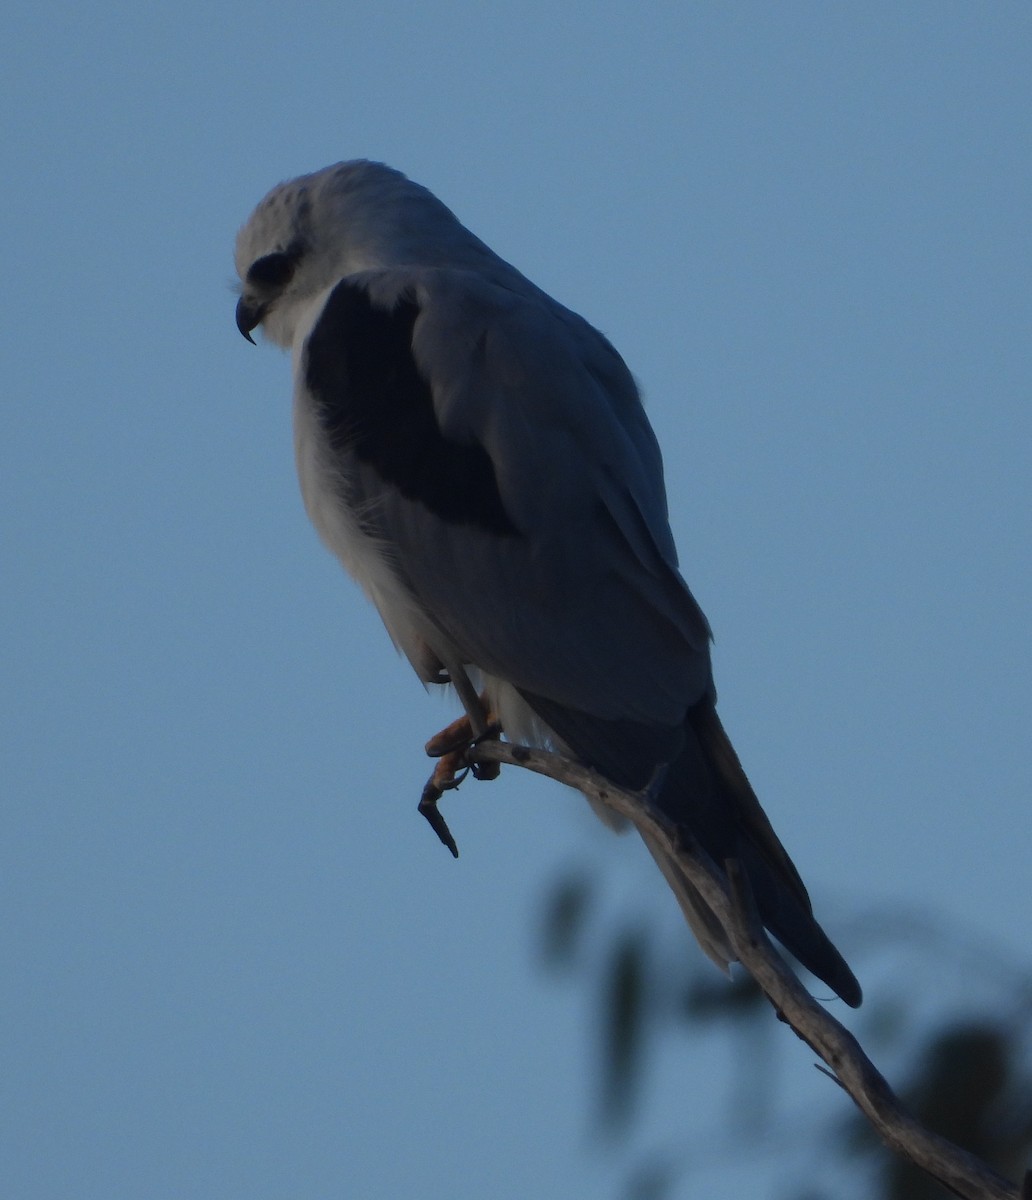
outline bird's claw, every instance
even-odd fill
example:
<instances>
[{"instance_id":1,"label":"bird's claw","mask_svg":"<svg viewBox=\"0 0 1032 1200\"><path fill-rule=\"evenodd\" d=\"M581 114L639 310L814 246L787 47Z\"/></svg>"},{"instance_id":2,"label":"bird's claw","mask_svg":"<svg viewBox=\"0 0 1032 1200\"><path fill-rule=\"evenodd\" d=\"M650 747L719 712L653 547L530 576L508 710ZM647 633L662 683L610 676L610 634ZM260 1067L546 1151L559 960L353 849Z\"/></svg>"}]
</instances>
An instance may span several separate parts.
<instances>
[{"instance_id":1,"label":"bird's claw","mask_svg":"<svg viewBox=\"0 0 1032 1200\"><path fill-rule=\"evenodd\" d=\"M417 809L428 821L440 840L450 851L454 857L458 857L457 845L437 804L445 791L456 789L470 772L480 781L498 778L501 764L472 762L469 757L470 750L482 741L495 737L502 731L498 721L492 721L480 736L474 736L469 716L464 715L451 723L428 741L425 747L427 755L438 759L433 773L424 788Z\"/></svg>"},{"instance_id":2,"label":"bird's claw","mask_svg":"<svg viewBox=\"0 0 1032 1200\"><path fill-rule=\"evenodd\" d=\"M428 756L439 758L440 762L435 770L434 777L440 783L439 775L443 775L442 769L447 762L453 773L459 764L471 771L476 779L490 780L497 778L500 773L500 764L469 762L468 752L483 741L497 737L503 730L498 720L491 720L481 734L474 736L469 716L462 716L454 721L426 742L425 750ZM458 784L442 783L442 791Z\"/></svg>"},{"instance_id":3,"label":"bird's claw","mask_svg":"<svg viewBox=\"0 0 1032 1200\"><path fill-rule=\"evenodd\" d=\"M436 785L432 776L425 786L417 810L425 817L443 845L447 847L453 857L458 858L457 845L452 835L445 819L438 807L438 802L444 790ZM453 782L450 786L457 786L457 782Z\"/></svg>"}]
</instances>

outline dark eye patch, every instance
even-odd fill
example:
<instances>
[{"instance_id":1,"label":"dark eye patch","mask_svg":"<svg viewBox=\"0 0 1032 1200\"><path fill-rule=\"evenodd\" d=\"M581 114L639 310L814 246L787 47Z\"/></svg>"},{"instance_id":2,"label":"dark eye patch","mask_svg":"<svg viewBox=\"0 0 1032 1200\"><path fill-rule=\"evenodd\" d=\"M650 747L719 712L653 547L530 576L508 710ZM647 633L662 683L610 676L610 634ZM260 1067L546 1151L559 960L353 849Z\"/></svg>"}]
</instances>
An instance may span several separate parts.
<instances>
[{"instance_id":1,"label":"dark eye patch","mask_svg":"<svg viewBox=\"0 0 1032 1200\"><path fill-rule=\"evenodd\" d=\"M247 283L266 289L278 289L284 287L291 279L295 270L295 258L284 252L276 252L256 260L247 271Z\"/></svg>"}]
</instances>

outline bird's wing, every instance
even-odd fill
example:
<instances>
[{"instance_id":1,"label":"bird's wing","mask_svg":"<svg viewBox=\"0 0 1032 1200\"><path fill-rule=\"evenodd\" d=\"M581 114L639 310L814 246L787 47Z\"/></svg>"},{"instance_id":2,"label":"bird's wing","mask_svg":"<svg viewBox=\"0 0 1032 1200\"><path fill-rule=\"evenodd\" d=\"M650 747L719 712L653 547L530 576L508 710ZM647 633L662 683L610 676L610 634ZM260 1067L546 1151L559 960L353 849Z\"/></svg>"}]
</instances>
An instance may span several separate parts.
<instances>
[{"instance_id":1,"label":"bird's wing","mask_svg":"<svg viewBox=\"0 0 1032 1200\"><path fill-rule=\"evenodd\" d=\"M473 272L442 269L394 269L351 275L332 289L296 361L299 399L312 405L338 465L340 497L381 543L418 604L468 662L538 698L607 721L679 726L687 707L712 689L706 621L679 574L667 519L660 455L630 374L615 350L587 323L535 290L518 291Z\"/></svg>"}]
</instances>

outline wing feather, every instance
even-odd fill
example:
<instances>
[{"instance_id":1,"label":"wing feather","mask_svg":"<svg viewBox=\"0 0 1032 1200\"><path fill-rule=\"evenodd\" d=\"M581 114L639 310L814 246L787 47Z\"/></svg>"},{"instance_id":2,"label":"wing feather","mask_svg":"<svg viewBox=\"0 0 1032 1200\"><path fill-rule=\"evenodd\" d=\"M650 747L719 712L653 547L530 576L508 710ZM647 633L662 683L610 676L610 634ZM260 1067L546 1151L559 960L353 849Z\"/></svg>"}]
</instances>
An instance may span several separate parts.
<instances>
[{"instance_id":1,"label":"wing feather","mask_svg":"<svg viewBox=\"0 0 1032 1200\"><path fill-rule=\"evenodd\" d=\"M630 374L610 344L588 324L540 293L520 293L465 270L390 270L355 274L334 287L306 342L302 377L339 466L340 501L363 514L366 531L384 547L417 604L468 663L537 697L609 721L679 726L688 707L712 689L707 624L679 573L667 522L660 455Z\"/></svg>"}]
</instances>

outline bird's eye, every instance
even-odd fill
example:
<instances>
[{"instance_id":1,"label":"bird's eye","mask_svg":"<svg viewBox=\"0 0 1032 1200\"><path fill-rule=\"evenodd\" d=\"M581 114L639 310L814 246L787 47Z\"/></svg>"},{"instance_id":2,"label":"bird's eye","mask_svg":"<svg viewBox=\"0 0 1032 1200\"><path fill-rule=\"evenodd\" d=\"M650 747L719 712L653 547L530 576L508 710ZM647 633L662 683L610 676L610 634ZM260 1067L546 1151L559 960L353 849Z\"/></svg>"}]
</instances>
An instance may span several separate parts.
<instances>
[{"instance_id":1,"label":"bird's eye","mask_svg":"<svg viewBox=\"0 0 1032 1200\"><path fill-rule=\"evenodd\" d=\"M266 289L278 289L284 287L291 279L295 270L295 260L286 253L276 252L260 258L252 264L247 273L247 283Z\"/></svg>"}]
</instances>

